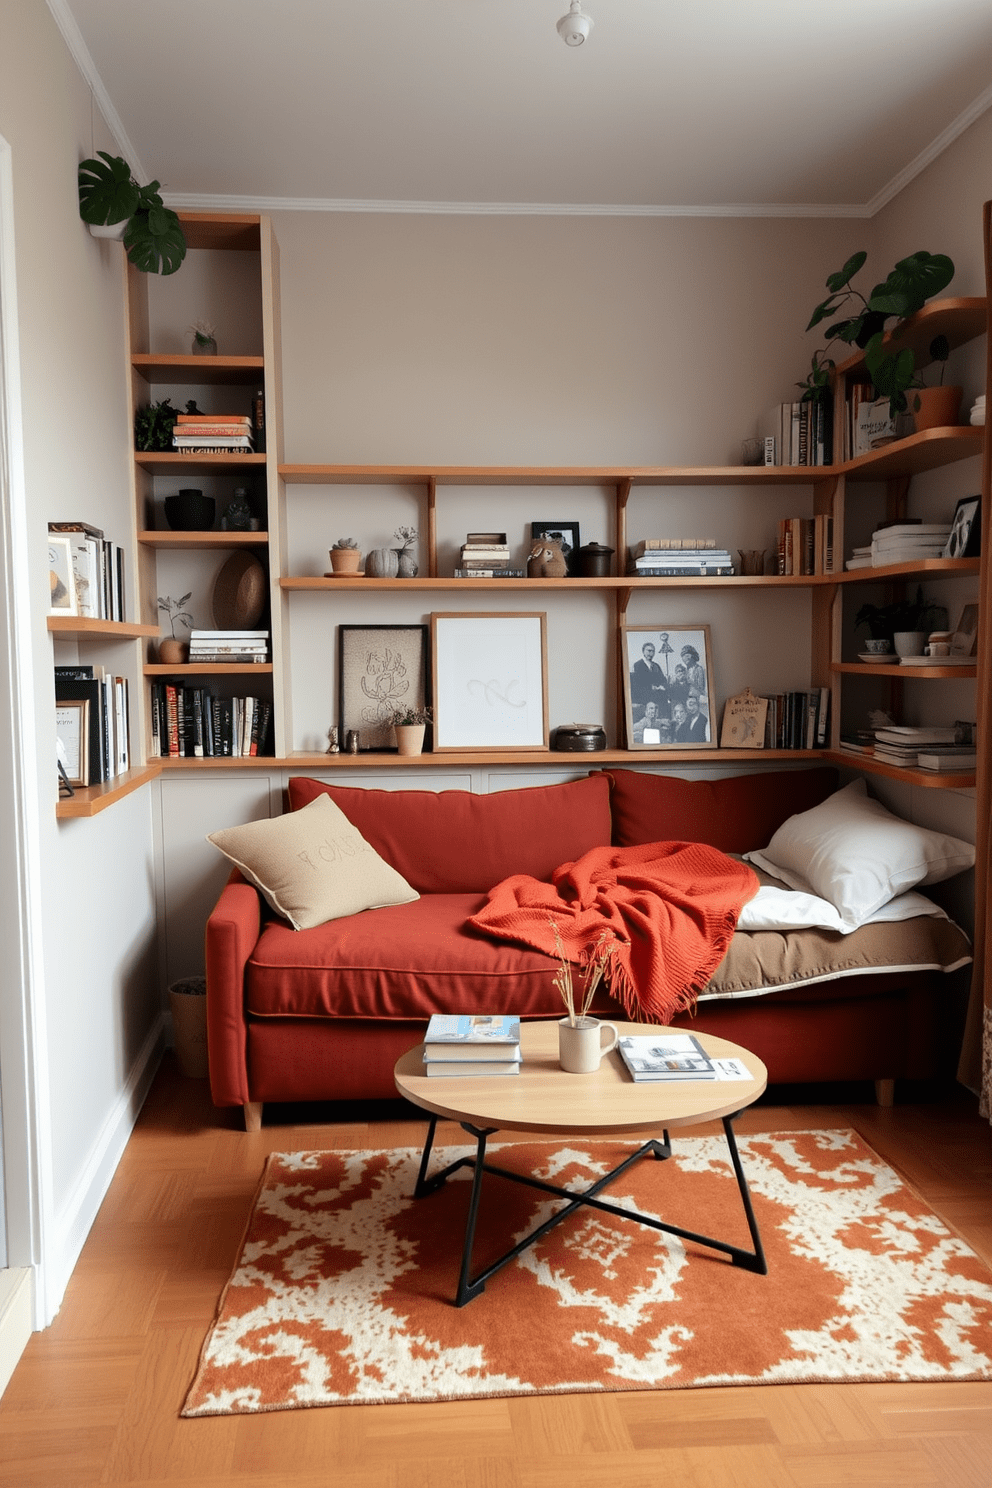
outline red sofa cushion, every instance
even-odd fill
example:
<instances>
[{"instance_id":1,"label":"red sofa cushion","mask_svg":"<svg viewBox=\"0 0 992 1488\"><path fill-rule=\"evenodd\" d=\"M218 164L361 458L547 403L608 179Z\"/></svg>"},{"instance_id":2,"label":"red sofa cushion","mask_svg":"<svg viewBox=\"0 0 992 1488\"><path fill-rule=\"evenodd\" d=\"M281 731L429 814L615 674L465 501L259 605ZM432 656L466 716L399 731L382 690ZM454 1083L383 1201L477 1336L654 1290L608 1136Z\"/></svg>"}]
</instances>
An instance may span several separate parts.
<instances>
[{"instance_id":1,"label":"red sofa cushion","mask_svg":"<svg viewBox=\"0 0 992 1488\"><path fill-rule=\"evenodd\" d=\"M766 846L777 829L788 817L816 806L837 789L838 773L833 767L818 767L811 770L758 773L714 780L687 780L671 776L621 769L604 771L611 784L611 806L614 845L633 846L655 841L702 841L728 853L743 853Z\"/></svg>"},{"instance_id":2,"label":"red sofa cushion","mask_svg":"<svg viewBox=\"0 0 992 1488\"><path fill-rule=\"evenodd\" d=\"M491 940L466 925L467 917L481 909L485 897L477 894L433 894L414 902L370 911L297 932L276 918L266 924L251 956L246 973L246 1008L251 1017L426 1019L434 1012L458 1013L510 1011L529 1016L562 1016L565 1010L553 980L559 966L554 959L531 950Z\"/></svg>"},{"instance_id":3,"label":"red sofa cushion","mask_svg":"<svg viewBox=\"0 0 992 1488\"><path fill-rule=\"evenodd\" d=\"M376 851L421 894L484 893L512 874L523 873L547 881L557 866L576 859L593 847L610 845L611 821L607 776L599 774L572 782L483 794L466 791L390 790L341 787L305 777L292 777L288 784L290 808L296 811L322 793L327 793Z\"/></svg>"}]
</instances>

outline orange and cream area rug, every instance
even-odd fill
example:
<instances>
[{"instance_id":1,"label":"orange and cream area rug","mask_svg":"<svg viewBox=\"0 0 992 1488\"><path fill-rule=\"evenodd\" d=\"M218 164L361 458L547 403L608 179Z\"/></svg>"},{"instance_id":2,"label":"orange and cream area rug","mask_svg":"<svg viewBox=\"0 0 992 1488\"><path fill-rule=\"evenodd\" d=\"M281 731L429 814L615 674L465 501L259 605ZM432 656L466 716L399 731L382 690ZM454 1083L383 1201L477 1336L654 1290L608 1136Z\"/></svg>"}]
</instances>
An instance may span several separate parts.
<instances>
[{"instance_id":1,"label":"orange and cream area rug","mask_svg":"<svg viewBox=\"0 0 992 1488\"><path fill-rule=\"evenodd\" d=\"M420 1150L275 1153L268 1161L234 1273L224 1292L183 1411L187 1417L342 1404L465 1399L492 1396L825 1381L924 1381L992 1379L992 1272L855 1133L823 1130L740 1137L739 1146L768 1263L766 1277L734 1267L724 1254L591 1208L581 1208L489 1280L483 1293L461 1309L453 1305L470 1191L467 1168L418 1201L413 1198ZM685 1229L749 1247L746 1222L723 1136L681 1138L674 1134L672 1159L638 1161L602 1196ZM492 1144L486 1156L500 1165L575 1189L591 1184L637 1145L612 1141ZM561 1200L486 1173L473 1258L474 1275L555 1212ZM473 1147L437 1149L433 1170Z\"/></svg>"}]
</instances>

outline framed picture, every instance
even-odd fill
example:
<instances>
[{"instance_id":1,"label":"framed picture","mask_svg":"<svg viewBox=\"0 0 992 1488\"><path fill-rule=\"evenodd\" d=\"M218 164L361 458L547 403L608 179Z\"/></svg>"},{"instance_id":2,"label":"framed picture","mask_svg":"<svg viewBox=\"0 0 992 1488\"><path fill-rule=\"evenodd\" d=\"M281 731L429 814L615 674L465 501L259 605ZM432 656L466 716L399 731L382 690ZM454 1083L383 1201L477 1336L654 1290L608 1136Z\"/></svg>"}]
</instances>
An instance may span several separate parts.
<instances>
[{"instance_id":1,"label":"framed picture","mask_svg":"<svg viewBox=\"0 0 992 1488\"><path fill-rule=\"evenodd\" d=\"M463 749L547 749L549 740L548 721L546 618L545 613L435 613L431 615L432 659L435 694L435 751Z\"/></svg>"},{"instance_id":2,"label":"framed picture","mask_svg":"<svg viewBox=\"0 0 992 1488\"><path fill-rule=\"evenodd\" d=\"M575 557L580 546L579 526L578 522L566 521L532 521L531 526L531 540L535 541L542 538L559 540L566 562L569 576L575 576Z\"/></svg>"},{"instance_id":3,"label":"framed picture","mask_svg":"<svg viewBox=\"0 0 992 1488\"><path fill-rule=\"evenodd\" d=\"M712 661L708 626L664 627L656 626L627 626L620 629L625 701L627 748L634 749L712 747L717 742L712 683Z\"/></svg>"},{"instance_id":4,"label":"framed picture","mask_svg":"<svg viewBox=\"0 0 992 1488\"><path fill-rule=\"evenodd\" d=\"M69 537L49 534L48 539L48 552L50 595L50 615L75 615L79 613L76 587L72 562L71 541Z\"/></svg>"},{"instance_id":5,"label":"framed picture","mask_svg":"<svg viewBox=\"0 0 992 1488\"><path fill-rule=\"evenodd\" d=\"M977 646L978 618L979 608L976 602L964 606L951 638L949 654L961 656L974 656Z\"/></svg>"},{"instance_id":6,"label":"framed picture","mask_svg":"<svg viewBox=\"0 0 992 1488\"><path fill-rule=\"evenodd\" d=\"M341 743L343 748L351 730L358 733L360 751L394 751L393 722L408 710L425 708L429 701L430 683L426 625L340 625L338 629L338 712Z\"/></svg>"},{"instance_id":7,"label":"framed picture","mask_svg":"<svg viewBox=\"0 0 992 1488\"><path fill-rule=\"evenodd\" d=\"M56 734L58 758L66 779L71 786L85 786L89 784L88 767L88 717L89 701L84 699L63 701L56 704Z\"/></svg>"},{"instance_id":8,"label":"framed picture","mask_svg":"<svg viewBox=\"0 0 992 1488\"><path fill-rule=\"evenodd\" d=\"M980 518L981 506L980 494L960 499L956 506L951 529L943 554L944 558L967 558L979 556L981 544Z\"/></svg>"}]
</instances>

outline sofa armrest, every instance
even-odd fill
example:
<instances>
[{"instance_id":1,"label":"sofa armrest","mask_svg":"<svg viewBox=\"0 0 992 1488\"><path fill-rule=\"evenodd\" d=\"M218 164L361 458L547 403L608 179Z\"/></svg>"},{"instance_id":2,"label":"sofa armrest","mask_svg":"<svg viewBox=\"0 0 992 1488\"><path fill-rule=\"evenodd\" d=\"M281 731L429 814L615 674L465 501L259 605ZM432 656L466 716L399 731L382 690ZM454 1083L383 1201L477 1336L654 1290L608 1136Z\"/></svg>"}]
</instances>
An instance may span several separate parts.
<instances>
[{"instance_id":1,"label":"sofa armrest","mask_svg":"<svg viewBox=\"0 0 992 1488\"><path fill-rule=\"evenodd\" d=\"M217 1106L244 1105L251 1100L246 1059L247 1035L244 982L246 966L259 937L261 926L261 900L258 891L235 872L221 894L207 922L205 936L208 1050L211 1094Z\"/></svg>"}]
</instances>

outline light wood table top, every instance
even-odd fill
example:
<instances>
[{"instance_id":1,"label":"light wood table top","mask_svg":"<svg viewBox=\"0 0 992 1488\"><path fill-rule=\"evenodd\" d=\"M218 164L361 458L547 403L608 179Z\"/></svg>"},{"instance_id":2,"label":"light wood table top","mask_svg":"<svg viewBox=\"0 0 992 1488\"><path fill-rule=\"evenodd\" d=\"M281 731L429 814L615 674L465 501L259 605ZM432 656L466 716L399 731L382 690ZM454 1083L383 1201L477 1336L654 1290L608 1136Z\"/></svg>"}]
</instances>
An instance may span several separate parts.
<instances>
[{"instance_id":1,"label":"light wood table top","mask_svg":"<svg viewBox=\"0 0 992 1488\"><path fill-rule=\"evenodd\" d=\"M733 1114L753 1102L767 1087L767 1070L755 1054L731 1042L702 1032L695 1035L709 1056L740 1059L754 1077L748 1081L634 1082L616 1049L605 1056L594 1073L577 1075L562 1071L558 1062L558 1023L551 1020L521 1024L522 1065L518 1076L429 1078L424 1074L423 1043L404 1054L394 1069L397 1090L413 1103L437 1115L482 1127L579 1135L613 1135L645 1133L691 1125ZM658 1025L617 1022L620 1035L662 1035L666 1030Z\"/></svg>"}]
</instances>

